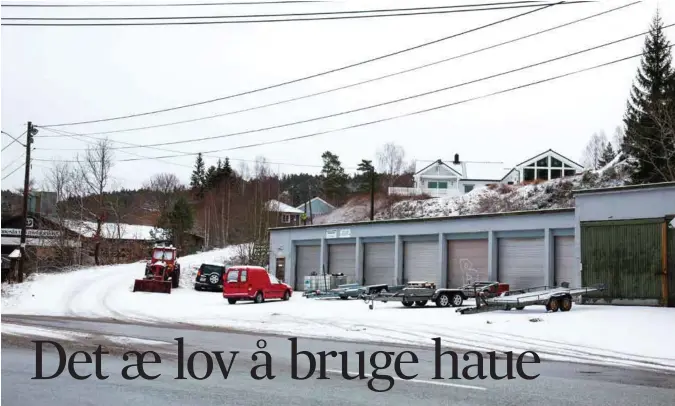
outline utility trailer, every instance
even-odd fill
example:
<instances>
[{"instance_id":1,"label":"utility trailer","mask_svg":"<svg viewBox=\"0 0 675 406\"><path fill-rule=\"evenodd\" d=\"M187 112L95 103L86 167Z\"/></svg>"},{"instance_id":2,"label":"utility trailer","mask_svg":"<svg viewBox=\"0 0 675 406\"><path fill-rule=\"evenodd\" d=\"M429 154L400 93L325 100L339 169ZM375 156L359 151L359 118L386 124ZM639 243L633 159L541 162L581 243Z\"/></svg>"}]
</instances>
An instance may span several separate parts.
<instances>
[{"instance_id":1,"label":"utility trailer","mask_svg":"<svg viewBox=\"0 0 675 406\"><path fill-rule=\"evenodd\" d=\"M559 310L565 312L571 310L573 299L585 294L592 292L605 290L606 286L602 284L595 285L591 287L569 288L569 284L565 282L561 287L552 287L544 286L518 290L509 291L498 294L492 294L489 289L482 288L480 291L476 288L476 306L459 309L455 310L461 314L472 314L500 310L504 310L509 311L513 309L522 310L527 306L540 305L545 306L546 310L552 312L556 312Z\"/></svg>"},{"instance_id":2,"label":"utility trailer","mask_svg":"<svg viewBox=\"0 0 675 406\"><path fill-rule=\"evenodd\" d=\"M371 310L374 308L374 302L379 301L385 303L392 301L400 301L404 307L411 307L414 305L418 307L424 307L430 301L435 303L437 307L457 307L462 306L463 302L474 294L480 289L495 289L503 291L508 291L508 284L490 284L483 288L479 288L469 289L465 286L458 288L441 288L437 289L434 283L423 281L421 282L410 282L402 289L397 292L382 292L378 294L368 295L361 295L364 302L368 303Z\"/></svg>"},{"instance_id":3,"label":"utility trailer","mask_svg":"<svg viewBox=\"0 0 675 406\"><path fill-rule=\"evenodd\" d=\"M359 298L363 295L371 295L378 294L381 292L386 292L400 290L402 287L395 286L391 287L386 284L380 284L363 286L359 284L345 284L337 286L337 288L326 291L317 290L307 291L303 292L303 297L318 299L323 299L338 298L344 300L351 298Z\"/></svg>"}]
</instances>

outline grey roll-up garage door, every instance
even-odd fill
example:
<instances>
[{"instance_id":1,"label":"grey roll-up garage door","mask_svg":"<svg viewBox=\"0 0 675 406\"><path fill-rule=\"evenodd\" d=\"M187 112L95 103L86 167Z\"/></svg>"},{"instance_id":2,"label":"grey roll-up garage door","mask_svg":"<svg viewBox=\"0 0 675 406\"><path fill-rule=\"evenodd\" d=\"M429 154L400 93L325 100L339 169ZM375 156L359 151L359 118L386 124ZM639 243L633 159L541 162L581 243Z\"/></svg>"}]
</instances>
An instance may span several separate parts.
<instances>
[{"instance_id":1,"label":"grey roll-up garage door","mask_svg":"<svg viewBox=\"0 0 675 406\"><path fill-rule=\"evenodd\" d=\"M455 288L472 282L488 280L488 260L489 252L487 239L477 239L473 240L450 240L448 243L448 287Z\"/></svg>"},{"instance_id":2,"label":"grey roll-up garage door","mask_svg":"<svg viewBox=\"0 0 675 406\"><path fill-rule=\"evenodd\" d=\"M321 273L320 266L320 246L297 246L296 250L297 252L296 270L295 289L300 291L304 290L304 282L305 276L309 276L313 272Z\"/></svg>"},{"instance_id":3,"label":"grey roll-up garage door","mask_svg":"<svg viewBox=\"0 0 675 406\"><path fill-rule=\"evenodd\" d=\"M335 244L327 246L329 247L328 269L329 273L334 274L343 273L347 278L347 283L355 283L356 267L356 248L355 244Z\"/></svg>"},{"instance_id":4,"label":"grey roll-up garage door","mask_svg":"<svg viewBox=\"0 0 675 406\"><path fill-rule=\"evenodd\" d=\"M573 236L566 236L562 237L555 237L555 280L556 286L561 286L561 282L568 282L570 287L576 287L580 286L580 275L577 271L577 262L575 258L575 253L574 246L575 240Z\"/></svg>"},{"instance_id":5,"label":"grey roll-up garage door","mask_svg":"<svg viewBox=\"0 0 675 406\"><path fill-rule=\"evenodd\" d=\"M380 242L376 243L364 243L364 276L366 285L383 284L393 284L395 275L395 243Z\"/></svg>"},{"instance_id":6,"label":"grey roll-up garage door","mask_svg":"<svg viewBox=\"0 0 675 406\"><path fill-rule=\"evenodd\" d=\"M545 286L544 259L544 238L505 238L499 240L498 250L499 274L499 282L510 284L510 289L522 289L541 286Z\"/></svg>"},{"instance_id":7,"label":"grey roll-up garage door","mask_svg":"<svg viewBox=\"0 0 675 406\"><path fill-rule=\"evenodd\" d=\"M430 242L404 242L404 263L403 276L404 282L419 281L423 281L434 282L438 288L441 282L439 264L439 251L437 240Z\"/></svg>"}]
</instances>

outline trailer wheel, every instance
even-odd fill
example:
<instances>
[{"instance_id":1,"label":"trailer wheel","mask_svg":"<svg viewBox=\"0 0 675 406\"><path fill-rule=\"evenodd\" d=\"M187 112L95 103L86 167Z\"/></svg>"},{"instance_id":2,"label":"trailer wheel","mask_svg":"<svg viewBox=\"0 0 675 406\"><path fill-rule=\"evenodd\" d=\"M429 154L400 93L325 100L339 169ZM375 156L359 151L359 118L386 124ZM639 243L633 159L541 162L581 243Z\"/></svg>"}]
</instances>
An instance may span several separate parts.
<instances>
[{"instance_id":1,"label":"trailer wheel","mask_svg":"<svg viewBox=\"0 0 675 406\"><path fill-rule=\"evenodd\" d=\"M566 312L567 311L571 310L572 306L572 301L570 297L565 297L561 299L560 304L560 311Z\"/></svg>"},{"instance_id":2,"label":"trailer wheel","mask_svg":"<svg viewBox=\"0 0 675 406\"><path fill-rule=\"evenodd\" d=\"M514 308L517 310L519 310L519 311L524 309L526 307L524 306L519 306Z\"/></svg>"},{"instance_id":3,"label":"trailer wheel","mask_svg":"<svg viewBox=\"0 0 675 406\"><path fill-rule=\"evenodd\" d=\"M437 307L448 307L450 304L450 299L448 295L444 293L443 293L436 299L436 303Z\"/></svg>"},{"instance_id":4,"label":"trailer wheel","mask_svg":"<svg viewBox=\"0 0 675 406\"><path fill-rule=\"evenodd\" d=\"M402 301L403 306L408 307L414 306L412 305L415 303L407 301L404 297L404 299Z\"/></svg>"},{"instance_id":5,"label":"trailer wheel","mask_svg":"<svg viewBox=\"0 0 675 406\"><path fill-rule=\"evenodd\" d=\"M454 293L451 298L452 306L454 307L458 307L462 305L463 303L463 299L461 295L457 293Z\"/></svg>"},{"instance_id":6,"label":"trailer wheel","mask_svg":"<svg viewBox=\"0 0 675 406\"><path fill-rule=\"evenodd\" d=\"M424 307L427 303L426 299L425 301L417 301L416 300L415 305L419 307Z\"/></svg>"},{"instance_id":7,"label":"trailer wheel","mask_svg":"<svg viewBox=\"0 0 675 406\"><path fill-rule=\"evenodd\" d=\"M556 299L551 299L548 304L547 306L547 310L550 310L551 312L555 312L559 310L560 304L558 300Z\"/></svg>"}]
</instances>

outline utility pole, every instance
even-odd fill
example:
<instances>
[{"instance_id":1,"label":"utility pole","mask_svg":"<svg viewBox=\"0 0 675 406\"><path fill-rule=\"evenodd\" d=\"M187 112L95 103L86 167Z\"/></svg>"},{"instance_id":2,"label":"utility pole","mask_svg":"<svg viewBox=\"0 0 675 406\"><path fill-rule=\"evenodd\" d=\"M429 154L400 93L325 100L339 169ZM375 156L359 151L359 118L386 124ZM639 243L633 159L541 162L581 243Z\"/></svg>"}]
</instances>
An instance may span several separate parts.
<instances>
[{"instance_id":1,"label":"utility pole","mask_svg":"<svg viewBox=\"0 0 675 406\"><path fill-rule=\"evenodd\" d=\"M375 170L373 166L370 171L370 220L373 221L374 219L374 206L375 184Z\"/></svg>"},{"instance_id":2,"label":"utility pole","mask_svg":"<svg viewBox=\"0 0 675 406\"><path fill-rule=\"evenodd\" d=\"M37 131L33 126L30 120L27 124L27 130L26 153L24 186L22 210L22 224L20 242L20 254L18 272L18 282L23 283L24 269L26 258L26 239L27 229L28 207L30 172L30 165L31 161L30 159L31 147L33 136Z\"/></svg>"}]
</instances>

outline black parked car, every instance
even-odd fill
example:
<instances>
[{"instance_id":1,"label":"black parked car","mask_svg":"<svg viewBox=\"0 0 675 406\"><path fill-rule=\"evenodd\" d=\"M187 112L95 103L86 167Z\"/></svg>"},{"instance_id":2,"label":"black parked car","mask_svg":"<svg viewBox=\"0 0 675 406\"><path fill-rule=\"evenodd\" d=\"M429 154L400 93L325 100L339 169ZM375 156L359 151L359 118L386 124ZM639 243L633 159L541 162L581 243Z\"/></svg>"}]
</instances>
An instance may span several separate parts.
<instances>
[{"instance_id":1,"label":"black parked car","mask_svg":"<svg viewBox=\"0 0 675 406\"><path fill-rule=\"evenodd\" d=\"M223 288L223 276L226 270L225 265L204 263L200 267L197 273L194 286L196 290L201 290L218 291L222 292Z\"/></svg>"}]
</instances>

